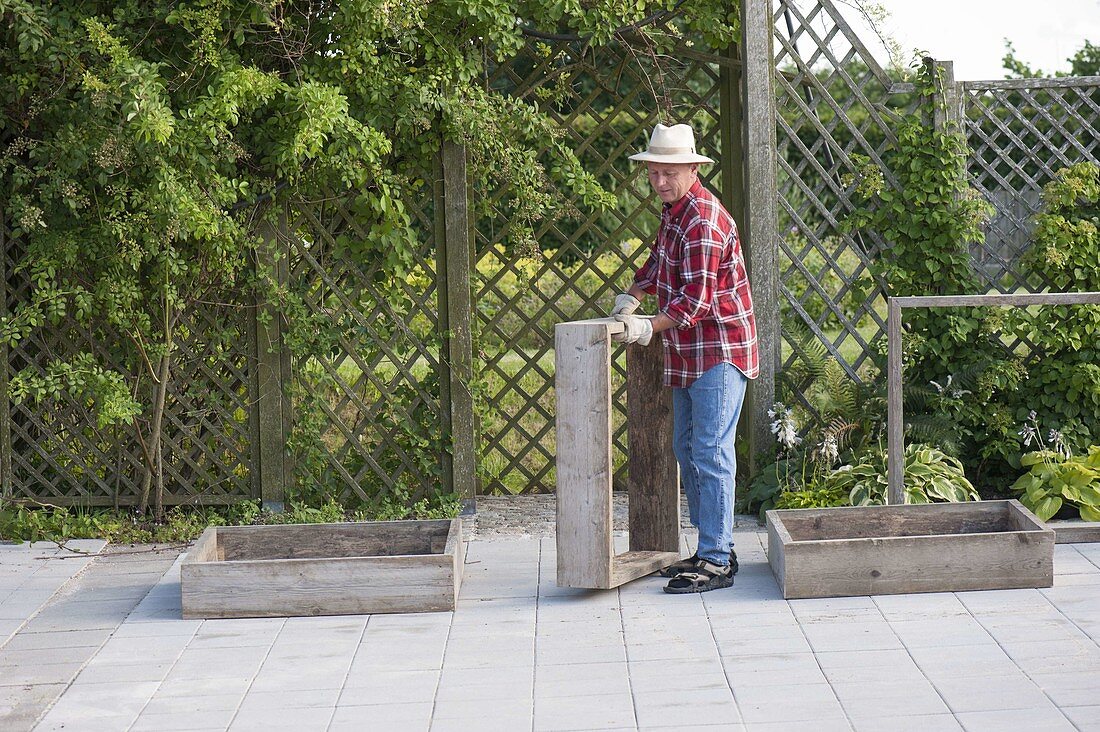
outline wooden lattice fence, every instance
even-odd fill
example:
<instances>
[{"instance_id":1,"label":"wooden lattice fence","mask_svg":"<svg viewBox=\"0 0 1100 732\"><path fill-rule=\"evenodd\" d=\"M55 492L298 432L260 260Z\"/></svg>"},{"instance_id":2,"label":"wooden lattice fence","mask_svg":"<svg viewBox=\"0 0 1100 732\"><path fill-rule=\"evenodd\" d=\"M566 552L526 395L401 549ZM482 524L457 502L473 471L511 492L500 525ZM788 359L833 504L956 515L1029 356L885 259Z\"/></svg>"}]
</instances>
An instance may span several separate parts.
<instances>
[{"instance_id":1,"label":"wooden lattice fence","mask_svg":"<svg viewBox=\"0 0 1100 732\"><path fill-rule=\"evenodd\" d=\"M397 281L379 277L378 267L346 255L342 240L369 238L345 200L301 201L265 230L257 270L289 295L284 300L256 302L228 292L207 299L222 305L195 308L180 331L181 357L167 405L166 503L227 503L253 496L280 503L291 488L375 503L390 495L454 489L463 494L547 491L554 485L553 324L602 314L646 252L660 211L641 169L625 157L644 146L655 121L690 122L697 130L700 151L719 161L705 170L706 183L721 195L741 226L762 328L764 376L752 386L747 433L760 441L777 374L797 363L805 340L819 341L853 379L863 379L885 333L885 286L869 272L873 257L889 256L888 245L871 233L853 236L841 226L849 206L843 183L862 155L882 167L894 140L888 109L913 105L913 85L898 82L880 66L831 0L744 0L744 44L713 53L688 38L673 52L657 55L626 40L595 51L581 39L543 33L506 64L491 68L486 82L499 91L535 101L557 121L579 157L619 202L609 210L540 221L535 232L541 255L506 245L514 209L508 190L470 190L463 149L442 143L435 170L421 172L425 192L410 210L420 246L410 275ZM1099 157L1100 79L948 84L972 147L971 179L998 206L999 216L972 251L994 290L1042 287L1019 276L1016 263L1041 186L1061 165ZM144 463L140 445L127 430L99 430L83 405L63 397L41 405L0 400L0 471L5 495L88 505L131 504L139 493ZM72 324L39 330L32 339L0 354L0 391L13 372L88 347L110 361L111 347ZM0 228L0 316L27 296L21 244ZM625 480L623 366L617 362L616 482ZM324 339L326 356L296 359L293 341L304 337Z\"/></svg>"},{"instance_id":2,"label":"wooden lattice fence","mask_svg":"<svg viewBox=\"0 0 1100 732\"><path fill-rule=\"evenodd\" d=\"M1069 78L957 82L957 97L960 101L959 117L963 120L971 152L967 169L972 183L994 207L995 213L987 226L987 238L971 249L988 288L1002 292L1037 291L1048 285L1021 272L1019 260L1030 244L1034 216L1039 210L1042 189L1059 169L1086 161L1100 163L1100 77L1077 77Z\"/></svg>"},{"instance_id":3,"label":"wooden lattice fence","mask_svg":"<svg viewBox=\"0 0 1100 732\"><path fill-rule=\"evenodd\" d=\"M885 333L885 283L875 281L869 264L884 250L885 243L873 233L855 235L844 230L843 220L852 211L843 178L856 172L860 155L882 169L888 184L896 184L884 158L895 141L887 109L911 105L914 86L891 78L830 0L809 3L775 2L774 28L776 45L779 190L780 271L783 341L782 368L788 369L800 359L806 340L820 342L851 378L862 381L877 340ZM796 389L793 396L808 405Z\"/></svg>"}]
</instances>

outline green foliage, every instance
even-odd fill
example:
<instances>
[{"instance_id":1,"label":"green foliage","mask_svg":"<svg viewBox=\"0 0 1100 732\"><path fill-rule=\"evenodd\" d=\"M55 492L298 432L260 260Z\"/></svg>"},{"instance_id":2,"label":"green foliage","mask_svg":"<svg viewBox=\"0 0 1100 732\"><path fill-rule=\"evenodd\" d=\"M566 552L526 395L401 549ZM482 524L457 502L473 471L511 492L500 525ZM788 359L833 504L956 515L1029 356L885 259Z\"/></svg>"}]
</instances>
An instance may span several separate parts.
<instances>
[{"instance_id":1,"label":"green foliage","mask_svg":"<svg viewBox=\"0 0 1100 732\"><path fill-rule=\"evenodd\" d=\"M1027 453L1021 459L1021 465L1029 470L1012 485L1013 491L1020 492L1019 500L1042 521L1047 521L1060 511L1065 503L1078 510L1080 517L1088 521L1100 521L1100 445L1089 446L1087 454L1082 456L1068 456L1061 452L1046 449Z\"/></svg>"},{"instance_id":2,"label":"green foliage","mask_svg":"<svg viewBox=\"0 0 1100 732\"><path fill-rule=\"evenodd\" d=\"M226 507L175 507L167 511L164 519L157 521L138 513L111 510L37 506L11 501L0 504L0 541L48 541L61 542L71 539L91 538L104 539L116 544L149 543L184 544L194 540L209 526L332 523L351 521L422 520L451 518L458 515L462 505L455 494L437 494L414 501L408 492L399 491L383 500L379 507L349 510L332 497L310 504L292 501L282 513L275 513L262 509L260 501L245 501Z\"/></svg>"},{"instance_id":3,"label":"green foliage","mask_svg":"<svg viewBox=\"0 0 1100 732\"><path fill-rule=\"evenodd\" d=\"M932 502L959 502L980 500L976 490L965 476L962 464L955 458L927 445L911 444L906 447L904 463L905 502L911 504L924 504ZM885 503L888 489L887 458L885 450L878 449L867 453L858 461L837 469L825 480L825 486L831 490L847 492L852 505L880 505Z\"/></svg>"},{"instance_id":4,"label":"green foliage","mask_svg":"<svg viewBox=\"0 0 1100 732\"><path fill-rule=\"evenodd\" d=\"M1032 246L1023 261L1035 271L1040 272L1060 291L1088 288L1100 281L1100 258L1096 254L1100 247L1100 166L1090 162L1082 162L1070 167L1059 170L1052 181L1045 186L1042 195L1042 211L1036 215Z\"/></svg>"},{"instance_id":5,"label":"green foliage","mask_svg":"<svg viewBox=\"0 0 1100 732\"><path fill-rule=\"evenodd\" d=\"M799 357L795 366L781 374L781 387L789 392L800 389L810 408L787 408L781 404L775 405L769 414L774 420L771 429L777 440L777 459L758 470L738 499L737 510L744 513L764 511L782 506L784 501L809 499L785 499L789 493L805 494L824 501L830 493L821 493L835 465L855 459L879 439L885 413L885 402L880 385L869 379L863 385L851 380L840 366L811 335L794 345Z\"/></svg>"},{"instance_id":6,"label":"green foliage","mask_svg":"<svg viewBox=\"0 0 1100 732\"><path fill-rule=\"evenodd\" d=\"M878 231L889 248L872 262L876 275L887 284L891 296L975 293L980 287L971 267L968 242L982 239L981 225L992 209L967 183L965 140L956 127L931 125L934 115L942 113L941 74L927 58L916 66L915 80L922 101L914 112L898 117L896 128L898 143L885 160L897 181L897 187L887 186L882 172L870 165L847 182L857 208L844 225L851 230ZM944 447L975 456L989 424L1003 427L1006 419L991 419L985 406L995 394L1014 389L1022 377L1021 369L1007 356L997 336L999 318L985 309L915 309L905 314L910 330L904 341L905 382L909 387L944 383L966 373L965 399L929 400L930 411L907 411L907 420L918 427L910 439L926 439L936 432L935 421L947 415L956 424L957 438L937 441Z\"/></svg>"},{"instance_id":7,"label":"green foliage","mask_svg":"<svg viewBox=\"0 0 1100 732\"><path fill-rule=\"evenodd\" d=\"M0 341L46 355L34 341L45 330L78 330L97 346L58 360L34 364L13 378L11 397L44 403L64 397L88 409L101 433L87 427L80 438L108 453L125 434L145 457L144 509L153 481L158 514L163 514L163 432L177 429L165 410L182 371L180 343L240 341L240 327L231 317L196 326L195 312L213 302L248 313L257 298L281 306L296 363L317 364L355 325L323 323L302 304L312 294L286 290L255 265L264 251L258 231L289 206L340 199L353 225L335 233L334 253L362 261L380 284L411 273L419 244L409 204L423 197L442 137L466 144L473 179L481 191L505 190L514 214L505 245L534 249L532 223L581 207L598 212L616 201L581 163L559 128L531 101L487 88L486 73L524 45L524 28L583 35L595 46L628 39L659 54L683 32L722 48L736 36L739 2L579 2L335 3L319 13L315 2L231 0L184 2L0 0L0 201L21 255L13 274L29 281L28 295L0 320ZM417 413L396 418L411 472L433 470L440 435L412 387L392 396ZM322 423L307 410L291 441L308 463L301 497L314 501L330 493L316 461ZM415 308L396 286L386 306L399 322ZM666 26L640 23L654 12L677 10L679 18ZM316 233L293 231L320 247ZM216 352L205 366L218 367Z\"/></svg>"},{"instance_id":8,"label":"green foliage","mask_svg":"<svg viewBox=\"0 0 1100 732\"><path fill-rule=\"evenodd\" d=\"M830 488L823 487L814 489L783 492L775 502L775 509L793 509L836 507L852 505L849 492L842 487Z\"/></svg>"},{"instance_id":9,"label":"green foliage","mask_svg":"<svg viewBox=\"0 0 1100 732\"><path fill-rule=\"evenodd\" d=\"M905 313L909 329L904 340L907 433L909 441L928 442L960 458L971 476L991 493L1000 493L1018 461L1017 426L1032 409L1061 430L1074 445L1096 440L1089 435L1100 425L1100 367L1096 367L1096 344L1100 338L1100 307L1066 307L1005 312L989 308L915 309ZM972 269L967 243L984 238L980 225L990 208L968 188L965 172L966 147L957 129L929 124L937 113L939 77L927 62L915 75L923 102L917 111L898 120L898 146L885 161L899 181L896 189L886 186L881 171L871 168L848 181L853 200L861 203L846 223L849 228L880 231L890 248L875 262L876 271L888 284L891 295L972 294L984 291ZM1044 192L1044 210L1036 220L1035 245L1022 260L1037 283L1052 282L1057 289L1090 290L1100 287L1100 261L1097 257L1097 193L1100 188L1096 166L1082 163L1058 174ZM1042 356L1028 368L1028 352L1010 352L1005 346L1020 336Z\"/></svg>"}]
</instances>

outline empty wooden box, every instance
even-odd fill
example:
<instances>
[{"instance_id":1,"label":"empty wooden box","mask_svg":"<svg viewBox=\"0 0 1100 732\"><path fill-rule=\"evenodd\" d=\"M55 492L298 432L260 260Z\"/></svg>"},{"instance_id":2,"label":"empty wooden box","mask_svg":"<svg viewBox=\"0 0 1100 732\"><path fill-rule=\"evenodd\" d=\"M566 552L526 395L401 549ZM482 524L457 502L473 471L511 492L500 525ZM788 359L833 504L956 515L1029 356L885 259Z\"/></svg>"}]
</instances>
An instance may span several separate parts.
<instances>
[{"instance_id":1,"label":"empty wooden box","mask_svg":"<svg viewBox=\"0 0 1100 732\"><path fill-rule=\"evenodd\" d=\"M1043 587L1053 586L1053 561L1054 533L1016 500L767 511L769 562L786 599L799 598Z\"/></svg>"},{"instance_id":2,"label":"empty wooden box","mask_svg":"<svg viewBox=\"0 0 1100 732\"><path fill-rule=\"evenodd\" d=\"M441 611L454 610L460 584L464 553L460 519L444 520L222 527L208 527L180 564L183 618L270 617Z\"/></svg>"}]
</instances>

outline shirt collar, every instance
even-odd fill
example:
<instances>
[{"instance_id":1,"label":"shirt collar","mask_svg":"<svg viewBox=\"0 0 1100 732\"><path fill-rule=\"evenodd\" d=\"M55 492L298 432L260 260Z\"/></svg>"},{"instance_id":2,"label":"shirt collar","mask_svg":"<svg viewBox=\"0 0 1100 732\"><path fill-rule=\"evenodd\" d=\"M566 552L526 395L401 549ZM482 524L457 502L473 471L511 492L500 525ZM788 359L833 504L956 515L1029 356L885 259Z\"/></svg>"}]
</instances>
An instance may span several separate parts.
<instances>
[{"instance_id":1,"label":"shirt collar","mask_svg":"<svg viewBox=\"0 0 1100 732\"><path fill-rule=\"evenodd\" d=\"M679 199L672 203L663 203L663 209L670 219L679 217L690 203L702 193L703 189L701 181L697 178L687 192Z\"/></svg>"}]
</instances>

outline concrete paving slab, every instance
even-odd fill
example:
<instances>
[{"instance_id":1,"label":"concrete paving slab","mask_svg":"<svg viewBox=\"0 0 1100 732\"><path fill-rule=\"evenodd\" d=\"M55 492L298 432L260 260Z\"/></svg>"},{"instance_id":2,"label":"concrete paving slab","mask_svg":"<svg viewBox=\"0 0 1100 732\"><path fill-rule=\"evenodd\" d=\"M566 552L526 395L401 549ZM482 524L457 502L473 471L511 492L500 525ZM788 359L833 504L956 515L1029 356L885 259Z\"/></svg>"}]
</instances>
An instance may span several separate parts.
<instances>
[{"instance_id":1,"label":"concrete paving slab","mask_svg":"<svg viewBox=\"0 0 1100 732\"><path fill-rule=\"evenodd\" d=\"M1100 732L1100 705L1095 705L1091 706L1074 706L1062 709L1062 711L1077 728L1079 732Z\"/></svg>"},{"instance_id":2,"label":"concrete paving slab","mask_svg":"<svg viewBox=\"0 0 1100 732\"><path fill-rule=\"evenodd\" d=\"M475 581L462 591L456 612L319 618L180 621L178 563L150 573L151 563L132 561L95 576L85 597L73 600L75 625L142 599L116 628L83 631L52 626L63 617L51 611L35 633L21 632L7 668L23 669L36 648L65 660L67 649L92 659L40 723L39 729L219 729L571 730L608 729L863 730L1054 729L1084 720L1100 694L1100 648L1089 630L1100 632L1100 583L1074 581L1049 590L961 593L784 601L769 572L759 534L739 530L738 549L743 568L733 589L679 598L662 593L663 580L651 576L611 591L578 591L555 587L553 542L538 538L470 542ZM78 703L88 687L119 685L119 674L145 687L139 702L87 710ZM1086 544L1059 553L1067 565L1058 577L1084 579L1100 576L1100 553ZM684 698L698 711L689 725L681 719ZM42 696L56 695L63 685L43 685ZM0 585L0 598L19 591ZM139 583L153 582L142 597Z\"/></svg>"},{"instance_id":3,"label":"concrete paving slab","mask_svg":"<svg viewBox=\"0 0 1100 732\"><path fill-rule=\"evenodd\" d=\"M951 711L935 688L925 679L898 681L884 674L883 680L836 683L831 684L849 719L854 719L865 717L890 716L899 717L947 714Z\"/></svg>"},{"instance_id":4,"label":"concrete paving slab","mask_svg":"<svg viewBox=\"0 0 1100 732\"><path fill-rule=\"evenodd\" d=\"M957 732L963 729L958 720L951 714L936 714L932 715L908 716L872 716L853 719L852 724L856 732Z\"/></svg>"},{"instance_id":5,"label":"concrete paving slab","mask_svg":"<svg viewBox=\"0 0 1100 732\"><path fill-rule=\"evenodd\" d=\"M597 696L540 697L535 699L533 729L537 732L561 732L577 730L589 730L621 727L636 728L636 722L633 698L628 694L606 694Z\"/></svg>"},{"instance_id":6,"label":"concrete paving slab","mask_svg":"<svg viewBox=\"0 0 1100 732\"><path fill-rule=\"evenodd\" d=\"M1045 707L1050 701L1041 688L1021 672L1009 675L985 675L978 677L959 677L938 679L933 684L953 712L992 711L998 710L1038 708Z\"/></svg>"},{"instance_id":7,"label":"concrete paving slab","mask_svg":"<svg viewBox=\"0 0 1100 732\"><path fill-rule=\"evenodd\" d=\"M735 684L733 692L744 722L748 725L760 723L795 722L845 717L844 711L830 684L772 684L764 686Z\"/></svg>"},{"instance_id":8,"label":"concrete paving slab","mask_svg":"<svg viewBox=\"0 0 1100 732\"><path fill-rule=\"evenodd\" d=\"M408 730L412 732L430 729L433 705L431 701L419 703L401 703L355 706L341 706L336 708L328 728L332 732L361 732L368 729L381 729Z\"/></svg>"},{"instance_id":9,"label":"concrete paving slab","mask_svg":"<svg viewBox=\"0 0 1100 732\"><path fill-rule=\"evenodd\" d=\"M672 727L683 726L691 720L700 720L709 724L728 725L740 725L742 721L739 709L731 689L727 687L723 689L697 689L678 692L675 696L647 694L634 694L635 710L638 726L642 728Z\"/></svg>"},{"instance_id":10,"label":"concrete paving slab","mask_svg":"<svg viewBox=\"0 0 1100 732\"><path fill-rule=\"evenodd\" d=\"M1045 732L1073 732L1075 727L1064 714L1051 704L1040 708L970 712L957 713L956 717L967 732L1034 732L1039 729Z\"/></svg>"},{"instance_id":11,"label":"concrete paving slab","mask_svg":"<svg viewBox=\"0 0 1100 732\"><path fill-rule=\"evenodd\" d=\"M241 710L234 717L228 729L253 732L257 730L282 730L298 732L308 732L312 730L328 730L336 708L275 706L263 709Z\"/></svg>"}]
</instances>

